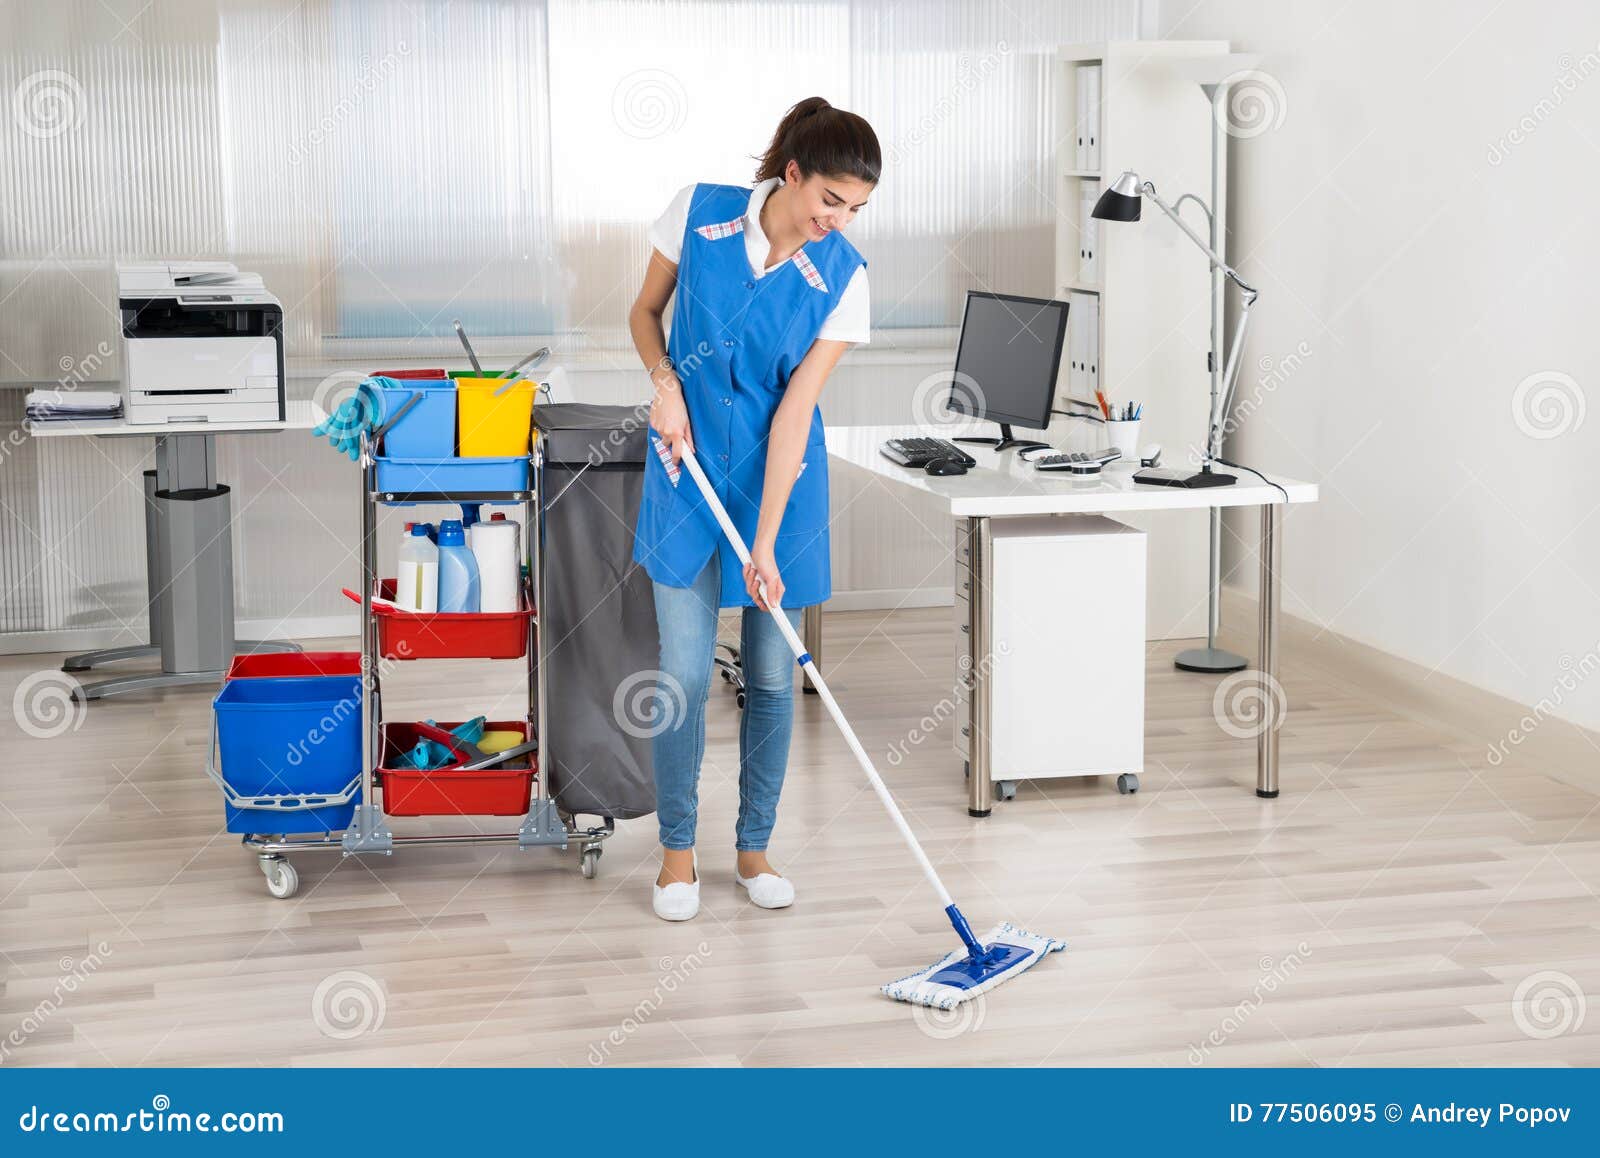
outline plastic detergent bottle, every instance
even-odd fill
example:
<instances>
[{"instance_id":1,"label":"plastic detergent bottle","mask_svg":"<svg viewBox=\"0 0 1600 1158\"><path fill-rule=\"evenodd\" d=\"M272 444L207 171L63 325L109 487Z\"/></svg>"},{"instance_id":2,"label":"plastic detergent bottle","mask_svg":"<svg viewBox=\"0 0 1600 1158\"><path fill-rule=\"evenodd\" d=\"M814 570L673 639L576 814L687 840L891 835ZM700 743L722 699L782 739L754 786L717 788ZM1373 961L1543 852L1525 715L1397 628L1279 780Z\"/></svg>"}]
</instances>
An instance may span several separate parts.
<instances>
[{"instance_id":1,"label":"plastic detergent bottle","mask_svg":"<svg viewBox=\"0 0 1600 1158\"><path fill-rule=\"evenodd\" d=\"M447 613L476 612L480 610L479 573L474 555L466 543L465 533L459 520L445 520L440 523L438 534L438 611Z\"/></svg>"},{"instance_id":2,"label":"plastic detergent bottle","mask_svg":"<svg viewBox=\"0 0 1600 1158\"><path fill-rule=\"evenodd\" d=\"M462 513L461 523L464 530L469 530L475 524L481 521L481 503L462 503L461 507Z\"/></svg>"},{"instance_id":3,"label":"plastic detergent bottle","mask_svg":"<svg viewBox=\"0 0 1600 1158\"><path fill-rule=\"evenodd\" d=\"M439 549L428 537L426 524L412 523L402 539L399 552L395 601L401 606L414 611L433 612L437 610L439 563Z\"/></svg>"}]
</instances>

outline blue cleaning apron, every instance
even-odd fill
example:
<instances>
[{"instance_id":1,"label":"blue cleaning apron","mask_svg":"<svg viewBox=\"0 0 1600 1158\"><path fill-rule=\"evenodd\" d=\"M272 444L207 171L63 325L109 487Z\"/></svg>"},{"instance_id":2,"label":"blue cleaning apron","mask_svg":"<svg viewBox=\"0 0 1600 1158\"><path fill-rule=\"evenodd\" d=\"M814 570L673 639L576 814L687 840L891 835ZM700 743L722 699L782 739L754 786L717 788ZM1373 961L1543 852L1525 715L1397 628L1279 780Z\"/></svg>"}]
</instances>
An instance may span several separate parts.
<instances>
[{"instance_id":1,"label":"blue cleaning apron","mask_svg":"<svg viewBox=\"0 0 1600 1158\"><path fill-rule=\"evenodd\" d=\"M758 279L749 266L742 227L751 192L743 187L699 184L692 195L679 264L675 306L668 348L683 387L696 457L747 545L754 539L761 504L771 423L791 374L806 355L855 272L866 262L838 231L802 247L792 259ZM753 606L743 582L743 568L686 469L675 487L656 454L646 455L644 487L636 528L633 558L657 583L688 588L716 551L720 551L721 607ZM828 468L821 413L813 412L803 463L785 508L775 546L776 562L785 587L783 606L797 608L825 602L831 595Z\"/></svg>"}]
</instances>

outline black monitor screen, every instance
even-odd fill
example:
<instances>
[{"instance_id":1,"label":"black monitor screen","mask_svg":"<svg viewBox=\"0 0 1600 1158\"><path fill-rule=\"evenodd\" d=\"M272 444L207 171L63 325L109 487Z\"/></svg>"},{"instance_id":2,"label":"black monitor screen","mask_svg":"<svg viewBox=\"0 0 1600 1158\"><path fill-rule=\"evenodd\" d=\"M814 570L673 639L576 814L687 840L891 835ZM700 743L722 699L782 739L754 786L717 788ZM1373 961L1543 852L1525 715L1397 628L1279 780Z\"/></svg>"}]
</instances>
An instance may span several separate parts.
<instances>
[{"instance_id":1,"label":"black monitor screen","mask_svg":"<svg viewBox=\"0 0 1600 1158\"><path fill-rule=\"evenodd\" d=\"M1066 330L1068 302L989 293L968 293L948 405L951 411L991 421L1044 430L1049 422Z\"/></svg>"}]
</instances>

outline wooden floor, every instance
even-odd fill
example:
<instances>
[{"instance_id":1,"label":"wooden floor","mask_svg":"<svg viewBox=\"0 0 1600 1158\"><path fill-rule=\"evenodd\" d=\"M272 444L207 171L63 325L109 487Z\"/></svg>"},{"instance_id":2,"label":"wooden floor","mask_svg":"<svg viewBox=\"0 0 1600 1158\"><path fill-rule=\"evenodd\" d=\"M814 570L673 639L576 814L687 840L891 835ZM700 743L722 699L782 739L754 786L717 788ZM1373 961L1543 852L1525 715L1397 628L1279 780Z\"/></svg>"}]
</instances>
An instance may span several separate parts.
<instances>
[{"instance_id":1,"label":"wooden floor","mask_svg":"<svg viewBox=\"0 0 1600 1158\"><path fill-rule=\"evenodd\" d=\"M953 947L942 917L815 696L803 698L773 859L797 881L799 902L784 913L754 910L732 883L731 831L736 805L736 711L728 689L713 688L701 806L702 916L673 926L651 916L655 822L623 823L593 882L580 878L575 854L497 847L410 850L365 862L304 854L300 895L273 901L253 861L221 827L221 806L203 773L210 695L199 688L91 706L72 731L43 740L14 733L0 782L0 1064L627 1065L967 1064L1152 1065L1600 1064L1600 1016L1583 995L1600 995L1600 800L1539 773L1487 765L1482 747L1395 716L1288 654L1281 799L1254 797L1254 743L1224 734L1212 715L1213 680L1173 672L1170 645L1153 645L1149 660L1147 768L1139 795L1119 798L1109 780L1027 785L987 821L969 819L947 722L884 772L975 926L1004 919L1067 939L1070 947L956 1016L930 1016L884 999L877 988ZM883 757L951 693L949 609L830 615L825 655L832 685L870 752ZM432 667L390 681L390 710L489 712L515 704L516 666ZM0 659L0 689L7 697L56 656Z\"/></svg>"}]
</instances>

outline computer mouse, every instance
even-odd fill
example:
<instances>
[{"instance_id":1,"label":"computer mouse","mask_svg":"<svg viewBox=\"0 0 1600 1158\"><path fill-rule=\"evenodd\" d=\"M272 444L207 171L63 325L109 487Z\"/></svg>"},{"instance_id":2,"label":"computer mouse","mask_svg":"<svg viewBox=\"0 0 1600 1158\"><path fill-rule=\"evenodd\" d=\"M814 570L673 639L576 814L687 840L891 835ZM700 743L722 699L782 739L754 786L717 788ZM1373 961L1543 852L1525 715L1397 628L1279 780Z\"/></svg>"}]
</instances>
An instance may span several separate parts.
<instances>
[{"instance_id":1,"label":"computer mouse","mask_svg":"<svg viewBox=\"0 0 1600 1158\"><path fill-rule=\"evenodd\" d=\"M928 462L924 467L926 474L936 476L947 476L962 475L968 472L968 466L964 463L954 459L935 459Z\"/></svg>"}]
</instances>

